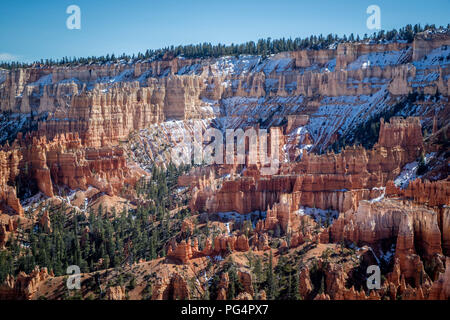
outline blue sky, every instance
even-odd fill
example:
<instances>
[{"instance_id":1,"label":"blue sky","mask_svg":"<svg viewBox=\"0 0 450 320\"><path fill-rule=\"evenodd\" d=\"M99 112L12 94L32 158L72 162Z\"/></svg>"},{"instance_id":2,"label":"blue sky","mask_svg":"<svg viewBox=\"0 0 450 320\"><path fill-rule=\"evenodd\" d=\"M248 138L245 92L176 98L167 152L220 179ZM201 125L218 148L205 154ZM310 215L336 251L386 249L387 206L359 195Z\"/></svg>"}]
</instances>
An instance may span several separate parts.
<instances>
[{"instance_id":1,"label":"blue sky","mask_svg":"<svg viewBox=\"0 0 450 320\"><path fill-rule=\"evenodd\" d=\"M9 60L32 61L42 58L60 58L64 56L82 56L144 52L147 48L156 49L170 45L187 44L203 42L240 43L261 38L302 37L314 34L356 34L373 33L366 26L367 15L365 10L369 5L376 4L381 8L381 23L383 29L399 28L409 23L446 25L450 22L450 0L367 0L341 0L337 1L319 0L312 1L292 0L230 0L226 1L210 0L110 0L106 1L84 0L43 0L37 1L15 0L2 0L0 11L0 60ZM73 3L81 8L81 30L70 30L66 28L66 8Z\"/></svg>"}]
</instances>

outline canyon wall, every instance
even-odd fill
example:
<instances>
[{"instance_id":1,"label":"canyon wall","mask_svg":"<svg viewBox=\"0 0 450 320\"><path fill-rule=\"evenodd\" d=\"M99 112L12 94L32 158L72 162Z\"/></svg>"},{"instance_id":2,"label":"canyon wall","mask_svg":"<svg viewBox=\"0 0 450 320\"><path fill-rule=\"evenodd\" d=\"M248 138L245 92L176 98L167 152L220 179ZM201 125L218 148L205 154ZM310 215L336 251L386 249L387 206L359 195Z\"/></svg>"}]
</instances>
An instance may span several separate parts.
<instances>
[{"instance_id":1,"label":"canyon wall","mask_svg":"<svg viewBox=\"0 0 450 320\"><path fill-rule=\"evenodd\" d=\"M227 57L212 59L187 59L167 57L159 61L139 61L132 63L114 63L95 65L43 67L39 66L7 72L0 86L0 110L20 114L47 115L47 120L39 125L39 131L50 139L61 133L78 133L84 145L94 147L104 146L126 140L130 132L170 119L199 119L207 117L226 117L225 126L234 128L264 122L268 125L275 125L284 117L297 114L309 115L312 119L308 128L316 143L327 146L339 126L344 133L351 129L349 121L355 125L363 118L385 110L396 102L396 97L414 91L430 94L438 93L448 96L449 53L450 36L445 34L418 35L412 44L402 43L372 44L360 43L340 43L336 49L310 50L282 53L263 59L257 56ZM334 109L336 118L328 120L324 112L329 108ZM326 128L319 130L319 124L323 121ZM426 112L427 108L424 104L419 109ZM447 108L438 112L445 115Z\"/></svg>"},{"instance_id":2,"label":"canyon wall","mask_svg":"<svg viewBox=\"0 0 450 320\"><path fill-rule=\"evenodd\" d=\"M136 168L130 169L127 165L123 150L117 147L106 147L95 149L83 147L81 141L77 134L60 134L49 140L44 136L28 133L24 138L21 133L11 146L4 146L0 151L2 158L2 188L0 202L12 209L14 214L23 214L23 209L17 197L15 189L22 187L18 181L27 180L32 180L36 182L38 190L48 197L53 197L55 193L54 186L58 185L65 186L74 190L79 189L86 190L90 185L105 193L112 195L121 193L124 185L134 185L146 173Z\"/></svg>"},{"instance_id":3,"label":"canyon wall","mask_svg":"<svg viewBox=\"0 0 450 320\"><path fill-rule=\"evenodd\" d=\"M219 212L235 211L244 214L257 210L266 211L268 207L278 202L282 194L290 194L297 204L322 209L332 209L344 212L352 208L355 209L360 200L378 195L377 191L400 173L404 165L415 160L423 150L421 126L418 118L403 119L393 118L390 123L381 122L379 140L373 149L367 150L361 147L347 147L339 154L329 153L321 155L305 154L299 162L293 162L283 163L278 173L272 176L263 176L258 174L258 170L247 168L242 177L225 181L218 191L211 193L209 188L197 189L191 202L191 208L196 211Z\"/></svg>"}]
</instances>

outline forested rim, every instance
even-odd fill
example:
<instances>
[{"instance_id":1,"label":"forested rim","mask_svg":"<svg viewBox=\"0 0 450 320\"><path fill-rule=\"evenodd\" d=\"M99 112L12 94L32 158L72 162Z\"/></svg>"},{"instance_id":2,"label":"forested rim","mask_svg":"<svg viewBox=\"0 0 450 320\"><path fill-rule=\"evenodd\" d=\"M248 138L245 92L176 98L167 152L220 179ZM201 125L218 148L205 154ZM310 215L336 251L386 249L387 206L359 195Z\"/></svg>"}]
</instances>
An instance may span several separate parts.
<instances>
[{"instance_id":1,"label":"forested rim","mask_svg":"<svg viewBox=\"0 0 450 320\"><path fill-rule=\"evenodd\" d=\"M399 30L393 29L389 31L381 30L370 35L366 34L361 39L359 35L350 34L341 37L336 34L320 35L313 35L303 38L260 39L256 42L252 41L240 44L225 45L220 43L216 45L209 43L203 43L197 44L172 46L155 50L149 49L144 53L140 52L132 55L128 55L124 53L118 57L114 54L108 54L98 57L94 56L88 57L64 57L60 59L42 59L33 63L13 62L4 62L0 63L0 68L11 70L12 69L32 67L67 66L121 62L131 63L141 60L152 60L169 59L177 57L192 58L216 58L224 56L235 56L243 54L254 55L260 55L264 58L268 55L284 52L309 49L314 50L326 49L338 44L346 42L351 42L370 41L376 43L391 41L404 41L411 43L414 39L415 35L421 32L426 31L437 32L435 31L447 32L450 28L450 23L446 27L426 24L423 28L419 23L414 25L409 24Z\"/></svg>"}]
</instances>

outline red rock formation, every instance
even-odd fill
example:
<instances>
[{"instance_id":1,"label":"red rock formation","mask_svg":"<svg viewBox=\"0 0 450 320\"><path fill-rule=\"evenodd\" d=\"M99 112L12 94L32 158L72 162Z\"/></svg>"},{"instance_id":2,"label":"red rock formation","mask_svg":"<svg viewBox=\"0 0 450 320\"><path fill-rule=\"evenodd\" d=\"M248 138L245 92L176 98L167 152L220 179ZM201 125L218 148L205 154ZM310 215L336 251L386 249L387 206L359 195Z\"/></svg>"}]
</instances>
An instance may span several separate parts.
<instances>
[{"instance_id":1,"label":"red rock formation","mask_svg":"<svg viewBox=\"0 0 450 320\"><path fill-rule=\"evenodd\" d=\"M40 284L46 280L49 276L48 272L46 268L40 269L37 267L28 275L23 272L19 273L16 278L8 276L4 283L0 285L0 300L28 300L33 298L38 289Z\"/></svg>"},{"instance_id":2,"label":"red rock formation","mask_svg":"<svg viewBox=\"0 0 450 320\"><path fill-rule=\"evenodd\" d=\"M406 198L411 199L415 202L421 204L426 204L432 207L437 206L445 205L450 206L450 180L441 180L432 182L428 181L422 181L421 179L417 179L409 183L408 187L404 190L396 187L392 181L389 181L386 187L386 195L391 196L400 196Z\"/></svg>"},{"instance_id":3,"label":"red rock formation","mask_svg":"<svg viewBox=\"0 0 450 320\"><path fill-rule=\"evenodd\" d=\"M265 290L260 290L258 294L258 300L267 300L267 296Z\"/></svg>"},{"instance_id":4,"label":"red rock formation","mask_svg":"<svg viewBox=\"0 0 450 320\"><path fill-rule=\"evenodd\" d=\"M109 287L106 289L105 298L107 300L125 300L126 297L125 288L121 286L115 286L113 287Z\"/></svg>"},{"instance_id":5,"label":"red rock formation","mask_svg":"<svg viewBox=\"0 0 450 320\"><path fill-rule=\"evenodd\" d=\"M233 251L246 252L250 249L248 238L244 235L235 236L235 235L230 236L226 235L218 235L213 239L214 247L213 247L210 238L206 240L204 248L200 251L198 248L198 240L195 238L192 243L191 239L186 240L188 241L183 240L179 243L173 242L168 246L167 257L174 259L185 265L190 260L194 258L223 254L226 254L229 250Z\"/></svg>"},{"instance_id":6,"label":"red rock formation","mask_svg":"<svg viewBox=\"0 0 450 320\"><path fill-rule=\"evenodd\" d=\"M253 300L252 294L251 296L250 294L246 292L242 292L240 293L239 293L237 297L233 300Z\"/></svg>"},{"instance_id":7,"label":"red rock formation","mask_svg":"<svg viewBox=\"0 0 450 320\"><path fill-rule=\"evenodd\" d=\"M331 241L336 242L345 240L361 244L366 244L377 247L381 242L396 238L396 251L395 256L397 260L395 271L391 276L390 281L398 287L400 274L417 287L429 285L432 281L425 272L422 259L430 262L435 260L438 265L442 255L442 247L441 236L444 231L438 222L439 216L436 212L423 207L391 200L371 203L363 200L355 213L350 211L341 216L330 228ZM445 230L446 235L449 230Z\"/></svg>"},{"instance_id":8,"label":"red rock formation","mask_svg":"<svg viewBox=\"0 0 450 320\"><path fill-rule=\"evenodd\" d=\"M185 279L178 274L176 274L172 276L170 283L170 288L169 295L171 295L172 296L174 300L189 300L190 296L190 295L187 283Z\"/></svg>"},{"instance_id":9,"label":"red rock formation","mask_svg":"<svg viewBox=\"0 0 450 320\"><path fill-rule=\"evenodd\" d=\"M189 300L190 296L189 289L186 280L182 276L175 272L170 279L166 278L163 279L159 278L153 290L152 300Z\"/></svg>"},{"instance_id":10,"label":"red rock formation","mask_svg":"<svg viewBox=\"0 0 450 320\"><path fill-rule=\"evenodd\" d=\"M235 250L242 252L247 252L249 249L249 243L248 239L245 235L242 235L238 236L236 241Z\"/></svg>"},{"instance_id":11,"label":"red rock formation","mask_svg":"<svg viewBox=\"0 0 450 320\"><path fill-rule=\"evenodd\" d=\"M220 282L218 287L218 291L217 300L227 300L227 292L229 284L229 278L228 273L224 272L221 276Z\"/></svg>"},{"instance_id":12,"label":"red rock formation","mask_svg":"<svg viewBox=\"0 0 450 320\"><path fill-rule=\"evenodd\" d=\"M53 197L53 184L65 185L72 189L81 189L85 190L92 185L101 191L112 195L120 193L126 184L134 185L145 172L128 168L122 148L115 147L94 149L84 148L77 134L67 134L59 135L50 141L44 136L26 134L24 138L20 133L13 145L4 147L0 152L0 168L2 172L0 184L0 204L3 203L22 216L23 211L14 189L7 184L13 184L20 175L32 174L24 179L34 179L40 191L48 197Z\"/></svg>"},{"instance_id":13,"label":"red rock formation","mask_svg":"<svg viewBox=\"0 0 450 320\"><path fill-rule=\"evenodd\" d=\"M430 300L448 300L450 297L450 258L446 257L446 266L445 273L441 273L438 280L437 281L433 283L429 297Z\"/></svg>"},{"instance_id":14,"label":"red rock formation","mask_svg":"<svg viewBox=\"0 0 450 320\"><path fill-rule=\"evenodd\" d=\"M8 216L6 216L6 221L3 219L0 220L0 250L4 248L11 234L12 234L16 231L17 227L17 223L14 223L14 220Z\"/></svg>"},{"instance_id":15,"label":"red rock formation","mask_svg":"<svg viewBox=\"0 0 450 320\"><path fill-rule=\"evenodd\" d=\"M324 293L320 293L322 294L318 294L314 299L315 300L331 300L329 295L328 295Z\"/></svg>"},{"instance_id":16,"label":"red rock formation","mask_svg":"<svg viewBox=\"0 0 450 320\"><path fill-rule=\"evenodd\" d=\"M224 253L228 251L228 250L245 252L249 250L249 245L247 237L244 235L238 236L240 237L232 236L226 236L220 235L214 238L214 253Z\"/></svg>"},{"instance_id":17,"label":"red rock formation","mask_svg":"<svg viewBox=\"0 0 450 320\"><path fill-rule=\"evenodd\" d=\"M14 188L6 185L7 186L3 186L3 191L0 191L0 208L6 206L6 210L3 208L5 211L10 211L7 209L12 209L14 213L20 216L23 216L24 212L24 211L17 196L16 192Z\"/></svg>"},{"instance_id":18,"label":"red rock formation","mask_svg":"<svg viewBox=\"0 0 450 320\"><path fill-rule=\"evenodd\" d=\"M40 219L39 222L41 226L45 232L50 233L52 232L51 221L50 217L49 216L49 212L47 211L46 210Z\"/></svg>"},{"instance_id":19,"label":"red rock formation","mask_svg":"<svg viewBox=\"0 0 450 320\"><path fill-rule=\"evenodd\" d=\"M193 252L191 243L190 238L187 242L183 240L178 244L173 249L171 245L170 245L167 252L167 257L176 259L180 261L180 262L184 264L190 260L193 256Z\"/></svg>"},{"instance_id":20,"label":"red rock formation","mask_svg":"<svg viewBox=\"0 0 450 320\"><path fill-rule=\"evenodd\" d=\"M415 240L414 236L415 232L413 222L413 218L407 215L403 215L400 224L397 240L396 253L396 257L399 261L401 271L405 278L409 279L410 278L414 279L415 286L420 287L423 283L429 279L425 272L423 264L419 256L415 252L415 248L414 244ZM439 234L439 245L440 245L440 232ZM436 250L441 250L440 246Z\"/></svg>"},{"instance_id":21,"label":"red rock formation","mask_svg":"<svg viewBox=\"0 0 450 320\"><path fill-rule=\"evenodd\" d=\"M270 249L268 238L268 237L266 234L262 233L256 233L254 237L253 238L252 246L257 250L261 251L265 251Z\"/></svg>"},{"instance_id":22,"label":"red rock formation","mask_svg":"<svg viewBox=\"0 0 450 320\"><path fill-rule=\"evenodd\" d=\"M390 123L385 123L382 119L380 125L380 130L378 144L386 148L392 148L398 146L402 147L407 152L409 156L417 157L417 151L423 149L423 141L420 122L419 118L407 118L406 120L400 117L394 117L390 119Z\"/></svg>"},{"instance_id":23,"label":"red rock formation","mask_svg":"<svg viewBox=\"0 0 450 320\"><path fill-rule=\"evenodd\" d=\"M182 233L190 233L194 231L194 223L189 219L184 219L182 223L181 230Z\"/></svg>"},{"instance_id":24,"label":"red rock formation","mask_svg":"<svg viewBox=\"0 0 450 320\"><path fill-rule=\"evenodd\" d=\"M432 257L433 255L442 253L441 248L441 232L438 222L438 215L433 211L423 207L405 204L398 201L390 200L385 200L380 202L374 202L362 201L356 212L349 211L339 217L330 228L330 240L334 242L339 242L345 240L357 243L375 244L384 239L390 239L400 237L397 244L407 253L411 253L414 246L414 241L423 251L426 257Z\"/></svg>"},{"instance_id":25,"label":"red rock formation","mask_svg":"<svg viewBox=\"0 0 450 320\"><path fill-rule=\"evenodd\" d=\"M299 208L295 204L291 195L289 194L283 194L281 197L281 201L273 205L273 208L268 208L266 215L266 219L258 221L256 228L256 231L264 231L273 230L276 225L280 225L284 233L286 233L293 229L291 225L293 220L298 223L299 218L298 215L292 214L291 213Z\"/></svg>"},{"instance_id":26,"label":"red rock formation","mask_svg":"<svg viewBox=\"0 0 450 320\"><path fill-rule=\"evenodd\" d=\"M0 249L4 249L6 244L8 240L8 234L6 230L6 227L2 224L0 224Z\"/></svg>"},{"instance_id":27,"label":"red rock formation","mask_svg":"<svg viewBox=\"0 0 450 320\"><path fill-rule=\"evenodd\" d=\"M450 207L445 207L440 210L440 219L439 219L442 232L442 247L444 255L449 256L450 256Z\"/></svg>"},{"instance_id":28,"label":"red rock formation","mask_svg":"<svg viewBox=\"0 0 450 320\"><path fill-rule=\"evenodd\" d=\"M374 190L385 186L388 181L394 179L400 172L404 165L415 160L423 150L420 121L416 118L401 119L392 117L391 123L381 123L379 143L371 150L352 147L344 149L340 154L328 153L323 155L305 154L300 162L283 164L278 174L267 177L259 175L256 170L249 168L244 172L244 176L238 179L224 181L219 191L215 192L208 188L198 188L191 202L191 208L196 211L221 212L234 211L244 214L257 210L265 211L281 200L282 195L287 193L292 195L294 203L301 203L306 206L343 211L356 208L359 200L372 198Z\"/></svg>"},{"instance_id":29,"label":"red rock formation","mask_svg":"<svg viewBox=\"0 0 450 320\"><path fill-rule=\"evenodd\" d=\"M7 144L0 149L0 212L4 206L11 208L16 214L23 215L23 209L17 197L15 188L10 186L14 184L16 176L19 174L19 164L21 160L21 154L17 150L13 149Z\"/></svg>"},{"instance_id":30,"label":"red rock formation","mask_svg":"<svg viewBox=\"0 0 450 320\"><path fill-rule=\"evenodd\" d=\"M245 293L249 294L251 296L255 295L254 294L254 290L252 282L252 275L248 270L240 269L242 270L238 270L238 278L242 285Z\"/></svg>"},{"instance_id":31,"label":"red rock formation","mask_svg":"<svg viewBox=\"0 0 450 320\"><path fill-rule=\"evenodd\" d=\"M299 275L299 293L302 298L302 299L306 299L309 295L313 289L313 286L309 275L310 269L306 266L305 266L300 270Z\"/></svg>"}]
</instances>

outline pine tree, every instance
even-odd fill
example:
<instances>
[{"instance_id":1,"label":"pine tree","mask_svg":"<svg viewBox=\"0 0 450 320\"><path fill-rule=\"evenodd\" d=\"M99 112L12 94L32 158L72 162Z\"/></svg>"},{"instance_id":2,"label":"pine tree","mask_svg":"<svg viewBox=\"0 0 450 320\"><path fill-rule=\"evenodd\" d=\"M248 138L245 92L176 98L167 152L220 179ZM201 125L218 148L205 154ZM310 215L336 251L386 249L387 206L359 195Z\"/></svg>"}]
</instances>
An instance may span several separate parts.
<instances>
[{"instance_id":1,"label":"pine tree","mask_svg":"<svg viewBox=\"0 0 450 320\"><path fill-rule=\"evenodd\" d=\"M419 162L417 172L418 175L423 175L427 170L427 166L425 161L425 157L423 153L422 152Z\"/></svg>"},{"instance_id":2,"label":"pine tree","mask_svg":"<svg viewBox=\"0 0 450 320\"><path fill-rule=\"evenodd\" d=\"M325 279L323 275L322 275L320 287L319 292L319 294L321 294L325 293Z\"/></svg>"},{"instance_id":3,"label":"pine tree","mask_svg":"<svg viewBox=\"0 0 450 320\"><path fill-rule=\"evenodd\" d=\"M270 300L274 300L275 298L275 286L273 270L273 258L272 251L270 251L269 260L268 266L266 272L266 276L268 299Z\"/></svg>"},{"instance_id":4,"label":"pine tree","mask_svg":"<svg viewBox=\"0 0 450 320\"><path fill-rule=\"evenodd\" d=\"M210 289L208 283L206 283L205 286L205 290L203 296L203 300L210 300Z\"/></svg>"},{"instance_id":5,"label":"pine tree","mask_svg":"<svg viewBox=\"0 0 450 320\"><path fill-rule=\"evenodd\" d=\"M255 265L253 269L253 272L255 276L256 289L259 289L259 286L262 281L262 275L263 271L262 270L262 266L260 257L259 256L256 260Z\"/></svg>"},{"instance_id":6,"label":"pine tree","mask_svg":"<svg viewBox=\"0 0 450 320\"><path fill-rule=\"evenodd\" d=\"M229 284L227 292L227 299L230 300L234 299L235 297L242 289L236 270L235 266L233 264L228 271L229 279Z\"/></svg>"},{"instance_id":7,"label":"pine tree","mask_svg":"<svg viewBox=\"0 0 450 320\"><path fill-rule=\"evenodd\" d=\"M291 300L300 300L301 298L299 290L299 273L300 272L296 271L293 278L291 292Z\"/></svg>"}]
</instances>

